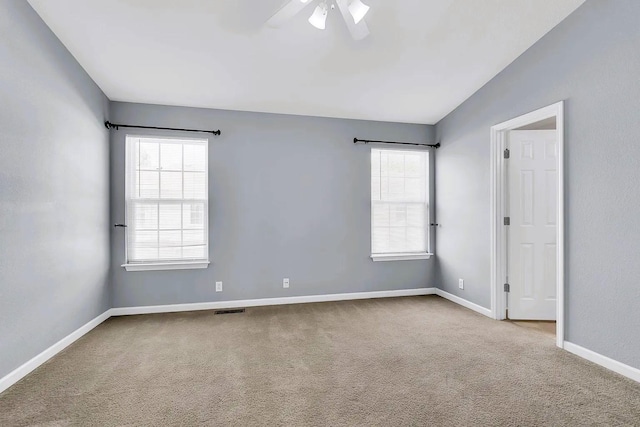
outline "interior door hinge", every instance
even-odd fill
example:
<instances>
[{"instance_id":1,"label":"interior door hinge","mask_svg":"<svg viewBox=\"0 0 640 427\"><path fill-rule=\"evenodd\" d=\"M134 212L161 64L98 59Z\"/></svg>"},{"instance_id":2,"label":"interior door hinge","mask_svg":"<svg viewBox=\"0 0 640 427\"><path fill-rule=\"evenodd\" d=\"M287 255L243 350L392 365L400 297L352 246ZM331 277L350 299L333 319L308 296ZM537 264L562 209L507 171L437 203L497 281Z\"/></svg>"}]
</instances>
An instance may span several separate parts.
<instances>
[{"instance_id":1,"label":"interior door hinge","mask_svg":"<svg viewBox=\"0 0 640 427\"><path fill-rule=\"evenodd\" d=\"M506 293L510 292L510 284L506 283L504 285L504 292L508 292Z\"/></svg>"},{"instance_id":2,"label":"interior door hinge","mask_svg":"<svg viewBox=\"0 0 640 427\"><path fill-rule=\"evenodd\" d=\"M509 159L510 157L510 151L509 149L505 149L504 152L504 159Z\"/></svg>"},{"instance_id":3,"label":"interior door hinge","mask_svg":"<svg viewBox=\"0 0 640 427\"><path fill-rule=\"evenodd\" d=\"M509 226L510 224L510 217L504 217L504 224L505 226Z\"/></svg>"}]
</instances>

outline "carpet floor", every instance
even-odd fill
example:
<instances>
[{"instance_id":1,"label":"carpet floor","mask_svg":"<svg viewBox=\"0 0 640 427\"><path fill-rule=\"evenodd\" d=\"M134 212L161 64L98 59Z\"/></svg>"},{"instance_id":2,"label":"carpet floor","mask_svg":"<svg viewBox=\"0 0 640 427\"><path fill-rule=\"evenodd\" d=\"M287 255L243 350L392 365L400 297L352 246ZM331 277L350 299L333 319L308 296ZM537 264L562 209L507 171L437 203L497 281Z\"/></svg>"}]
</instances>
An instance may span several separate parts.
<instances>
[{"instance_id":1,"label":"carpet floor","mask_svg":"<svg viewBox=\"0 0 640 427\"><path fill-rule=\"evenodd\" d=\"M208 311L111 318L0 395L0 426L230 425L235 426L421 426L541 426L640 425L640 385L555 347L552 335L506 322L495 321L434 296L252 308L241 314L215 315Z\"/></svg>"}]
</instances>

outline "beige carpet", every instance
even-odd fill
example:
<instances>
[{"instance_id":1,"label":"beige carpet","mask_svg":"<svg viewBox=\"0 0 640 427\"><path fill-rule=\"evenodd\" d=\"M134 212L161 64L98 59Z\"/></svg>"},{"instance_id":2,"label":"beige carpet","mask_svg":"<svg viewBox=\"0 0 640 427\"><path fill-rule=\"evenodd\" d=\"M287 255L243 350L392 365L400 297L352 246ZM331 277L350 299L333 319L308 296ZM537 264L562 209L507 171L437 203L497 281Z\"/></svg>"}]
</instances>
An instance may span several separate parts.
<instances>
[{"instance_id":1,"label":"beige carpet","mask_svg":"<svg viewBox=\"0 0 640 427\"><path fill-rule=\"evenodd\" d=\"M640 385L556 348L551 335L505 322L494 321L434 296L255 308L243 314L215 315L211 312L149 315L110 319L0 396L0 425L84 425L146 425L323 426L484 425L537 426L640 425Z\"/></svg>"}]
</instances>

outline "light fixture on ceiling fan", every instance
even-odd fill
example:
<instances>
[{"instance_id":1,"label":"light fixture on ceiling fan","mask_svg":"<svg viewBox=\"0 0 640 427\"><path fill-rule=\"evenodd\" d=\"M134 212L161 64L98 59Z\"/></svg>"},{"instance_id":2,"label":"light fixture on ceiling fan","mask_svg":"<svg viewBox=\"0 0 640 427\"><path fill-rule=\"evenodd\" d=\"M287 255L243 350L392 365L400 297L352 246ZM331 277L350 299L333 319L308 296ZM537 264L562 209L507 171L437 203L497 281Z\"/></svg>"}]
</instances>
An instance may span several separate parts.
<instances>
[{"instance_id":1,"label":"light fixture on ceiling fan","mask_svg":"<svg viewBox=\"0 0 640 427\"><path fill-rule=\"evenodd\" d=\"M350 33L355 40L359 40L363 39L369 35L369 30L366 23L363 19L371 8L360 0L321 0L308 20L311 25L318 29L325 30L329 11L335 9L336 5L341 13ZM305 7L314 2L314 0L289 0L284 6L270 18L267 24L272 27L279 27L302 11Z\"/></svg>"},{"instance_id":2,"label":"light fixture on ceiling fan","mask_svg":"<svg viewBox=\"0 0 640 427\"><path fill-rule=\"evenodd\" d=\"M324 30L326 27L326 21L328 14L328 4L324 1L319 5L318 5L312 15L309 17L308 22L313 26L318 29Z\"/></svg>"},{"instance_id":3,"label":"light fixture on ceiling fan","mask_svg":"<svg viewBox=\"0 0 640 427\"><path fill-rule=\"evenodd\" d=\"M355 23L358 24L364 17L368 12L370 8L369 6L365 4L360 0L352 0L348 8L353 18Z\"/></svg>"}]
</instances>

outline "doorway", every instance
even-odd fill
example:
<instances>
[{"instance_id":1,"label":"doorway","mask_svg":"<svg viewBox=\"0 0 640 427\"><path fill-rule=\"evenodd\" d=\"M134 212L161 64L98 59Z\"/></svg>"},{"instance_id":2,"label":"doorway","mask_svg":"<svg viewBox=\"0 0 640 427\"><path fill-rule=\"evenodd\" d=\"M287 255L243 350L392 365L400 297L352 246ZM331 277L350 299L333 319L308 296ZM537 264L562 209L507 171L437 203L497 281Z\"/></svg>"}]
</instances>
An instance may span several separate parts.
<instances>
[{"instance_id":1,"label":"doorway","mask_svg":"<svg viewBox=\"0 0 640 427\"><path fill-rule=\"evenodd\" d=\"M556 321L556 344L563 348L564 334L564 225L563 162L564 146L563 101L494 126L491 129L491 283L492 316L497 320L510 319L528 321Z\"/></svg>"}]
</instances>

